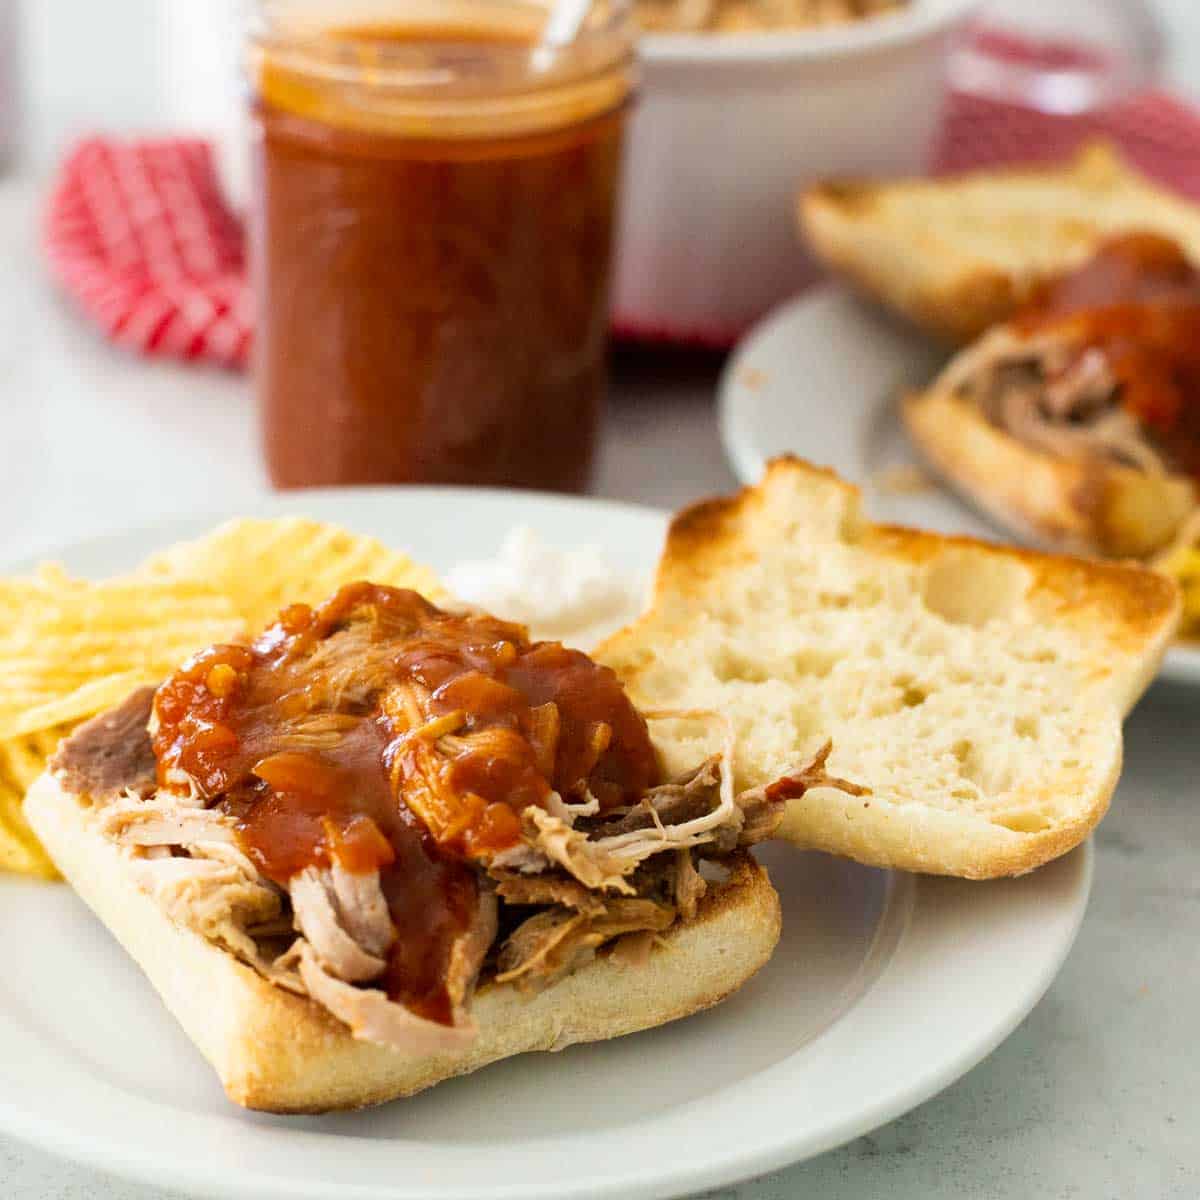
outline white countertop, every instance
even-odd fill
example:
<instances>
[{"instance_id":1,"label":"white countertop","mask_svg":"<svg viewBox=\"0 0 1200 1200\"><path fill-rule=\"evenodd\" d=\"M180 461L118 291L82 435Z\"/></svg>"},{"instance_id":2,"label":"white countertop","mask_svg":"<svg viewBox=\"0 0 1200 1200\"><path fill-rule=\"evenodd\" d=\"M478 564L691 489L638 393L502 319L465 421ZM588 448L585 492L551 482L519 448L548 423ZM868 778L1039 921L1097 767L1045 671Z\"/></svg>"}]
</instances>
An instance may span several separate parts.
<instances>
[{"instance_id":1,"label":"white countertop","mask_svg":"<svg viewBox=\"0 0 1200 1200\"><path fill-rule=\"evenodd\" d=\"M1082 932L1061 976L1029 1018L991 1057L939 1097L876 1133L804 1165L714 1195L724 1200L779 1200L800 1195L842 1200L889 1194L897 1200L1178 1197L1200 1196L1200 1059L1193 1016L1200 1006L1200 872L1200 807L1194 795L1200 707L1189 690L1159 684L1129 722L1126 770L1111 812L1099 834L1094 895ZM38 183L21 175L0 179L0 408L0 561L61 541L177 512L227 509L263 485L246 382L234 374L141 362L108 349L48 288L35 248ZM717 442L712 403L717 362L688 356L636 355L617 362L613 401L595 490L600 494L670 507L735 486ZM0 1136L0 1195L8 1200L169 1200L170 1193L97 1175ZM52 161L54 144L84 121L124 125L143 103L127 90L103 88L95 109L81 108L43 90L35 96L35 163ZM1162 0L1174 34L1172 77L1182 89L1200 95L1200 6L1192 0ZM61 16L75 0L36 0L36 24ZM114 0L101 8L110 22L145 5L146 0ZM114 79L111 59L92 69Z\"/></svg>"}]
</instances>

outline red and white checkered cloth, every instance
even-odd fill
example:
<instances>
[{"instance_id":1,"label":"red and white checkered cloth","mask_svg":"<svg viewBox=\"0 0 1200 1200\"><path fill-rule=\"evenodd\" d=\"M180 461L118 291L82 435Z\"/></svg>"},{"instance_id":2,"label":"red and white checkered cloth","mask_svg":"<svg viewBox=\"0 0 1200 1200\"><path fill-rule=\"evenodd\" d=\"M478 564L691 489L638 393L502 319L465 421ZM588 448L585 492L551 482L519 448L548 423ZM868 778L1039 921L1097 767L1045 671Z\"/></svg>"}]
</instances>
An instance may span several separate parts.
<instances>
[{"instance_id":1,"label":"red and white checkered cloth","mask_svg":"<svg viewBox=\"0 0 1200 1200\"><path fill-rule=\"evenodd\" d=\"M934 161L936 172L956 171L990 164L1063 160L1083 142L1100 137L1116 142L1129 160L1154 179L1200 202L1200 112L1163 92L1148 91L1104 111L1077 116L1050 116L1022 107L962 94L952 95Z\"/></svg>"},{"instance_id":2,"label":"red and white checkered cloth","mask_svg":"<svg viewBox=\"0 0 1200 1200\"><path fill-rule=\"evenodd\" d=\"M252 305L246 278L243 227L223 198L210 145L204 140L179 138L119 141L96 137L80 143L63 163L49 202L44 232L45 249L53 274L113 342L143 353L240 367L247 361L252 333Z\"/></svg>"},{"instance_id":3,"label":"red and white checkered cloth","mask_svg":"<svg viewBox=\"0 0 1200 1200\"><path fill-rule=\"evenodd\" d=\"M241 223L223 199L210 145L194 139L119 141L95 137L82 143L67 157L51 195L45 228L45 246L51 269L67 291L113 342L142 353L240 367L248 361L253 329ZM1147 92L1102 112L1073 117L1051 117L1025 108L961 94L952 94L933 163L938 172L989 164L1063 159L1081 142L1101 135L1114 141L1146 173L1200 201L1200 114L1162 92Z\"/></svg>"}]
</instances>

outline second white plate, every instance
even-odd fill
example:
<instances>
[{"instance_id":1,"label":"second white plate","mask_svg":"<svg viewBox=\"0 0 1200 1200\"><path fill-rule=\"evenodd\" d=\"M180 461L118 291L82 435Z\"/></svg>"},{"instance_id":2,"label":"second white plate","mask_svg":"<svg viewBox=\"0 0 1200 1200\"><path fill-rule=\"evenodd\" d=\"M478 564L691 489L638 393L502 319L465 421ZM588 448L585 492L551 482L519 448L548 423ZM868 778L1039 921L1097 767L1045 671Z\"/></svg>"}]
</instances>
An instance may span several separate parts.
<instances>
[{"instance_id":1,"label":"second white plate","mask_svg":"<svg viewBox=\"0 0 1200 1200\"><path fill-rule=\"evenodd\" d=\"M944 357L924 339L859 301L840 285L827 285L809 292L767 317L744 339L724 370L719 395L721 437L735 472L744 483L757 482L769 458L789 452L830 468L863 487L867 508L873 519L1002 541L1007 535L945 488L936 485L905 487L920 464L897 417L897 399L905 389L926 384ZM1173 679L1200 684L1200 648L1178 645L1169 650L1161 674Z\"/></svg>"}]
</instances>

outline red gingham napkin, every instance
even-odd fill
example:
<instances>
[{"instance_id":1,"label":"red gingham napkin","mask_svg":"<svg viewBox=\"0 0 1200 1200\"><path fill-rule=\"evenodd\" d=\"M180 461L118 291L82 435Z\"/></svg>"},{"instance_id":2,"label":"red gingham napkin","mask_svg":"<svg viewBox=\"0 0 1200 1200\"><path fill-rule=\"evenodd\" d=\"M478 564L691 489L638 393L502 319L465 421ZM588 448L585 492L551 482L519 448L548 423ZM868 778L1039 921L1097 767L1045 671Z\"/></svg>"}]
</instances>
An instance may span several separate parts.
<instances>
[{"instance_id":1,"label":"red gingham napkin","mask_svg":"<svg viewBox=\"0 0 1200 1200\"><path fill-rule=\"evenodd\" d=\"M1116 143L1128 159L1151 177L1193 199L1200 200L1200 112L1162 92L1148 91L1099 113L1051 117L1029 109L969 95L952 95L934 159L934 171L947 172L992 164L1062 160L1083 142L1101 137Z\"/></svg>"},{"instance_id":2,"label":"red gingham napkin","mask_svg":"<svg viewBox=\"0 0 1200 1200\"><path fill-rule=\"evenodd\" d=\"M240 367L248 361L253 329L241 223L223 200L210 145L194 139L118 141L94 137L78 146L64 163L49 202L44 242L51 269L67 291L114 342L142 353ZM1022 107L953 93L933 161L935 171L948 171L987 164L1065 158L1080 142L1100 136L1113 140L1146 173L1200 201L1200 114L1164 93L1147 92L1106 110L1075 117L1048 116ZM643 337L646 331L618 331Z\"/></svg>"},{"instance_id":3,"label":"red gingham napkin","mask_svg":"<svg viewBox=\"0 0 1200 1200\"><path fill-rule=\"evenodd\" d=\"M202 140L178 138L122 142L96 137L80 143L64 162L49 202L44 234L45 249L53 274L113 342L145 354L240 366L247 360L252 332L252 308L246 277L242 225L223 200L210 144Z\"/></svg>"}]
</instances>

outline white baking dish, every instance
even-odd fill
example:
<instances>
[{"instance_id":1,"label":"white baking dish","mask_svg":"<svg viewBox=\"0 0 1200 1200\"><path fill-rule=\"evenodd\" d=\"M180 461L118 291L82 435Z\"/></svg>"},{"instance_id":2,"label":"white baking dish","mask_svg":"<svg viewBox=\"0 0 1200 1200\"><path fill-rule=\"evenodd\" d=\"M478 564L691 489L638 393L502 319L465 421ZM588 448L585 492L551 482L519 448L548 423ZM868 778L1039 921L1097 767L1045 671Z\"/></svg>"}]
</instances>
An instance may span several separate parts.
<instances>
[{"instance_id":1,"label":"white baking dish","mask_svg":"<svg viewBox=\"0 0 1200 1200\"><path fill-rule=\"evenodd\" d=\"M802 287L815 273L797 239L794 211L797 188L821 177L846 173L914 173L924 168L940 114L949 39L969 15L977 0L915 0L910 8L872 20L811 32L652 35L641 39L642 83L627 152L613 307L616 329L627 335L728 344L772 306Z\"/></svg>"}]
</instances>

